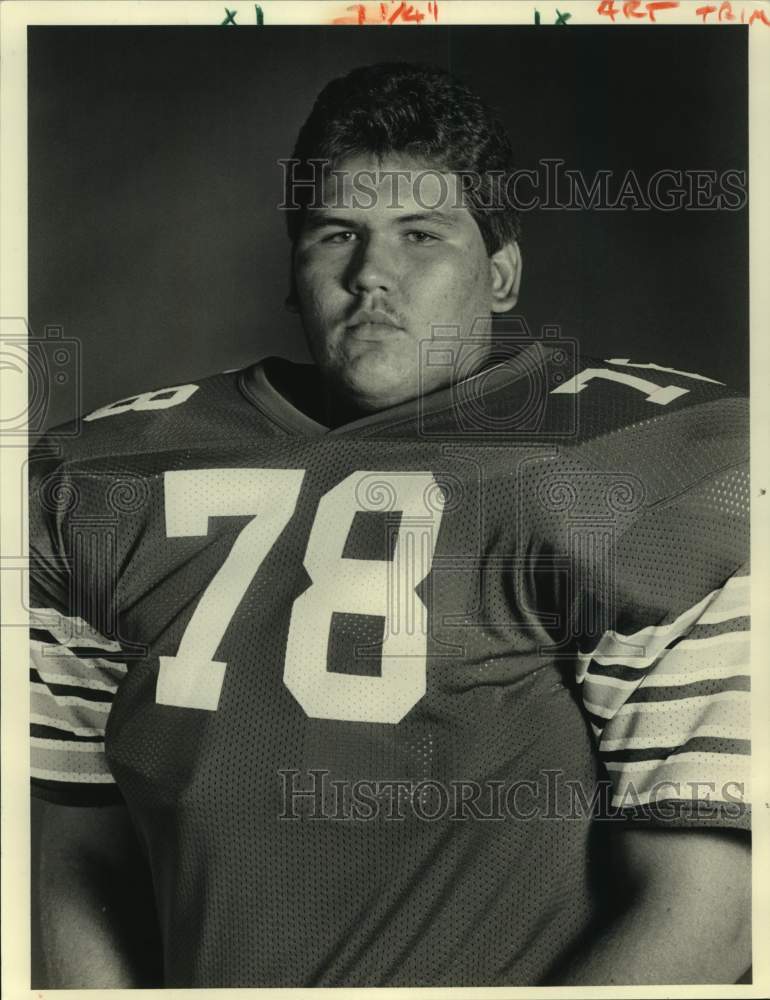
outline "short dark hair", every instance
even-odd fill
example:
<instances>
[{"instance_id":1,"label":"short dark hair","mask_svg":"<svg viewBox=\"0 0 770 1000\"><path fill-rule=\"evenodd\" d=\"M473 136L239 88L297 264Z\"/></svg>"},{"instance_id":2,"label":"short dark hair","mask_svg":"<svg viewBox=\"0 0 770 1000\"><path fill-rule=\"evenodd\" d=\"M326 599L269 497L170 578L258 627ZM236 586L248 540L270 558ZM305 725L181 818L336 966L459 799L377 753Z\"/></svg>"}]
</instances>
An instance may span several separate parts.
<instances>
[{"instance_id":1,"label":"short dark hair","mask_svg":"<svg viewBox=\"0 0 770 1000\"><path fill-rule=\"evenodd\" d=\"M513 171L513 158L508 135L495 114L475 93L448 73L437 68L407 63L382 63L354 69L344 77L334 79L321 91L309 116L299 133L294 151L293 179L312 176L311 160L329 161L332 166L351 156L367 152L381 158L394 153L409 155L433 168L460 175L466 195L468 207L481 232L487 251L490 255L510 241L520 239L520 216L504 197L506 179ZM285 212L290 239L295 242L302 228L305 209L313 194L298 185L290 191L291 177L287 171L286 205L297 204L300 208Z\"/></svg>"}]
</instances>

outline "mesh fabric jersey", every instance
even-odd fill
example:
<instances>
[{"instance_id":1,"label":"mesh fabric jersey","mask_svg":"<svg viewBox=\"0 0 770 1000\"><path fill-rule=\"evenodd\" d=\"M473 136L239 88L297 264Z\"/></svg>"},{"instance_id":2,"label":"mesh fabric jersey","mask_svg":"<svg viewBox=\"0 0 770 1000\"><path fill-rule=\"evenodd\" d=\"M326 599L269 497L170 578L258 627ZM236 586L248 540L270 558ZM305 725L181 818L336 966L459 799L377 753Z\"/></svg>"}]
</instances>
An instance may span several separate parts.
<instances>
[{"instance_id":1,"label":"mesh fabric jersey","mask_svg":"<svg viewBox=\"0 0 770 1000\"><path fill-rule=\"evenodd\" d=\"M622 361L571 361L562 350L542 343L456 386L330 431L293 406L275 387L282 379L301 384L300 368L276 361L123 400L46 439L31 457L33 790L44 798L74 805L125 802L151 870L163 944L165 985L182 987L499 985L543 983L603 912L609 847L624 823L746 827L748 730L747 421L745 401L707 378Z\"/></svg>"}]
</instances>

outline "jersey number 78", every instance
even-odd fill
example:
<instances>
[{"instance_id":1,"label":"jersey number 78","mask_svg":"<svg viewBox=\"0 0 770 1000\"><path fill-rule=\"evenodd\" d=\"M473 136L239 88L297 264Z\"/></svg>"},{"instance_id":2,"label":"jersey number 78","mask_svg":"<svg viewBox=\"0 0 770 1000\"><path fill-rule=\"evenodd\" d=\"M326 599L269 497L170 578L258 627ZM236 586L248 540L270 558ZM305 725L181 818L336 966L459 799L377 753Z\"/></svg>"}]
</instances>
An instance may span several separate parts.
<instances>
[{"instance_id":1,"label":"jersey number 78","mask_svg":"<svg viewBox=\"0 0 770 1000\"><path fill-rule=\"evenodd\" d=\"M443 495L431 472L354 472L321 497L307 543L304 566L313 584L293 601L282 680L309 717L396 724L424 696L426 685L427 610L415 590L430 571L442 515ZM214 658L229 625L256 572L295 512L305 474L303 469L212 469L168 471L164 477L167 537L206 536L210 517L252 515L200 598L174 656L161 656L156 694L158 704L211 711L217 710L227 664ZM328 637L334 612L382 616L385 622L380 676L367 676L335 673L327 668ZM402 513L391 561L344 558L343 550L356 511L394 510Z\"/></svg>"}]
</instances>

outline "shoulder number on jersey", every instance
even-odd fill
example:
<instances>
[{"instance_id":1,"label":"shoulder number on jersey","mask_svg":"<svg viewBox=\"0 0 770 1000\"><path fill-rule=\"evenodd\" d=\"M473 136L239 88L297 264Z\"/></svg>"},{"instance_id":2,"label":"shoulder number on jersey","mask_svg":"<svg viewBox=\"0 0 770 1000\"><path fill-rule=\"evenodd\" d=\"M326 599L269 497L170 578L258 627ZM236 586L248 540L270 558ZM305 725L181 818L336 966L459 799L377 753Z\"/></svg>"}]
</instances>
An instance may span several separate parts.
<instances>
[{"instance_id":1,"label":"shoulder number on jersey","mask_svg":"<svg viewBox=\"0 0 770 1000\"><path fill-rule=\"evenodd\" d=\"M584 390L593 379L603 379L625 385L644 394L647 402L664 405L683 395L689 393L689 389L671 384L663 386L633 373L614 369L588 368L580 372L556 388L551 390L552 394L559 393L576 394ZM619 365L627 368L646 369L683 376L687 378L719 384L724 384L708 377L658 365L654 363L633 363L627 358L606 359L606 364Z\"/></svg>"},{"instance_id":2,"label":"shoulder number on jersey","mask_svg":"<svg viewBox=\"0 0 770 1000\"><path fill-rule=\"evenodd\" d=\"M85 417L84 421L91 421L127 412L165 409L179 405L189 399L199 387L195 384L184 384L150 391L124 398L109 404L94 411Z\"/></svg>"},{"instance_id":3,"label":"shoulder number on jersey","mask_svg":"<svg viewBox=\"0 0 770 1000\"><path fill-rule=\"evenodd\" d=\"M397 724L426 691L427 610L415 590L430 572L445 499L431 472L354 472L321 497L307 543L304 566L313 583L293 602L283 672L283 681L309 717ZM164 479L167 536L206 536L210 517L251 516L198 602L174 656L161 656L155 700L160 704L213 711L218 705L227 664L214 658L227 629L254 576L295 511L306 472L300 469L246 469L183 470L166 472ZM385 620L380 676L362 676L329 671L327 653L333 613L381 616ZM401 511L392 557L389 561L346 558L342 555L356 511Z\"/></svg>"}]
</instances>

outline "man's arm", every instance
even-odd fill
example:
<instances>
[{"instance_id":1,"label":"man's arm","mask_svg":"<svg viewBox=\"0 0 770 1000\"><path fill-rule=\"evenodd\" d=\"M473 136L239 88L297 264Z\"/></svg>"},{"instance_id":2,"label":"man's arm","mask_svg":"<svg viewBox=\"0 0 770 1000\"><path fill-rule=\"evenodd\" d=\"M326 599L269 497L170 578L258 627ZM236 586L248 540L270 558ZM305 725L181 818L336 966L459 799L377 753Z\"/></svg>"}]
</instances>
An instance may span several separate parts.
<instances>
[{"instance_id":1,"label":"man's arm","mask_svg":"<svg viewBox=\"0 0 770 1000\"><path fill-rule=\"evenodd\" d=\"M619 830L614 838L619 851L617 880L613 889L630 899L612 923L599 931L557 974L557 983L568 985L607 985L699 983L735 983L751 965L751 874L749 837L745 832L716 829L634 829Z\"/></svg>"},{"instance_id":2,"label":"man's arm","mask_svg":"<svg viewBox=\"0 0 770 1000\"><path fill-rule=\"evenodd\" d=\"M136 988L162 985L159 937L149 878L125 806L79 807L45 804L33 811L39 816L40 828L33 864L36 876L39 911L40 950L43 956L45 988Z\"/></svg>"}]
</instances>

